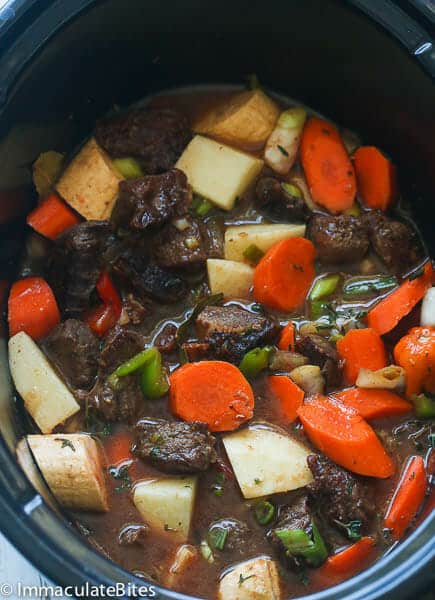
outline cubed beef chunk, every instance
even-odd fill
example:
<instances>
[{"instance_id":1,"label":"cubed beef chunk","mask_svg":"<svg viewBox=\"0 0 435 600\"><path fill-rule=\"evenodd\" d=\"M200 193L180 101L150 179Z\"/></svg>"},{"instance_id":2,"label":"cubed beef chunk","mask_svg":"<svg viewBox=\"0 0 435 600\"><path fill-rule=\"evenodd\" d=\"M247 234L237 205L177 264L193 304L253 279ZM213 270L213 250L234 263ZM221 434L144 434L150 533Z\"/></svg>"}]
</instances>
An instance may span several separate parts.
<instances>
[{"instance_id":1,"label":"cubed beef chunk","mask_svg":"<svg viewBox=\"0 0 435 600\"><path fill-rule=\"evenodd\" d=\"M309 236L317 250L317 257L322 263L329 264L336 264L360 261L365 255L369 248L369 240L367 232L361 219L347 215L332 216L320 214L316 214L312 216L309 225Z\"/></svg>"},{"instance_id":2,"label":"cubed beef chunk","mask_svg":"<svg viewBox=\"0 0 435 600\"><path fill-rule=\"evenodd\" d=\"M189 141L191 136L187 121L183 115L176 110L168 109L153 109L144 108L137 110L133 110L111 118L98 121L95 131L95 137L98 143L114 158L133 157L140 161L145 173L152 174L164 172L173 166Z\"/></svg>"},{"instance_id":3,"label":"cubed beef chunk","mask_svg":"<svg viewBox=\"0 0 435 600\"><path fill-rule=\"evenodd\" d=\"M264 345L273 341L279 330L279 325L273 318L259 314L255 314L235 306L208 306L201 311L196 320L196 329L200 341L208 342L211 352L215 357L235 361L239 361L247 351L255 347Z\"/></svg>"},{"instance_id":4,"label":"cubed beef chunk","mask_svg":"<svg viewBox=\"0 0 435 600\"><path fill-rule=\"evenodd\" d=\"M328 390L335 389L340 386L342 377L342 364L337 351L333 345L320 335L314 334L308 334L296 340L296 351L309 359L309 363L319 366L325 379L326 385Z\"/></svg>"},{"instance_id":5,"label":"cubed beef chunk","mask_svg":"<svg viewBox=\"0 0 435 600\"><path fill-rule=\"evenodd\" d=\"M224 529L227 533L223 550L227 556L228 553L242 556L244 552L252 534L247 524L244 522L232 517L223 518L213 522L208 529L208 538L214 548L212 541L214 539L220 534Z\"/></svg>"},{"instance_id":6,"label":"cubed beef chunk","mask_svg":"<svg viewBox=\"0 0 435 600\"><path fill-rule=\"evenodd\" d=\"M120 529L118 536L118 542L120 545L127 546L135 544L142 545L146 545L149 531L149 527L145 524L130 523Z\"/></svg>"},{"instance_id":7,"label":"cubed beef chunk","mask_svg":"<svg viewBox=\"0 0 435 600\"><path fill-rule=\"evenodd\" d=\"M49 359L56 367L69 386L74 389L89 390L94 384L98 369L99 349L100 343L87 325L82 321L74 319L68 319L54 328L43 342L43 348Z\"/></svg>"},{"instance_id":8,"label":"cubed beef chunk","mask_svg":"<svg viewBox=\"0 0 435 600\"><path fill-rule=\"evenodd\" d=\"M100 373L104 375L110 375L119 365L128 360L140 352L145 349L145 341L142 335L130 329L117 326L109 331L108 335L105 337L99 361Z\"/></svg>"},{"instance_id":9,"label":"cubed beef chunk","mask_svg":"<svg viewBox=\"0 0 435 600\"><path fill-rule=\"evenodd\" d=\"M88 221L76 225L70 228L56 240L56 244L53 255L52 267L49 278L64 310L67 315L76 316L89 307L91 294L94 290L104 264L104 254L113 240L111 224L107 221Z\"/></svg>"},{"instance_id":10,"label":"cubed beef chunk","mask_svg":"<svg viewBox=\"0 0 435 600\"><path fill-rule=\"evenodd\" d=\"M149 309L140 302L132 293L128 293L123 300L123 315L120 319L125 323L132 323L133 325L137 325L141 324L146 317L150 313Z\"/></svg>"},{"instance_id":11,"label":"cubed beef chunk","mask_svg":"<svg viewBox=\"0 0 435 600\"><path fill-rule=\"evenodd\" d=\"M173 169L163 174L121 181L119 185L119 195L110 218L117 227L129 228L135 231L142 231L160 226L174 217L184 215L191 201L191 190L185 174L177 169Z\"/></svg>"},{"instance_id":12,"label":"cubed beef chunk","mask_svg":"<svg viewBox=\"0 0 435 600\"><path fill-rule=\"evenodd\" d=\"M138 379L136 375L131 375L120 378L116 390L105 380L101 380L89 395L88 400L89 407L94 408L101 417L107 421L122 421L131 423L136 416L138 408L143 401L143 395L140 388Z\"/></svg>"},{"instance_id":13,"label":"cubed beef chunk","mask_svg":"<svg viewBox=\"0 0 435 600\"><path fill-rule=\"evenodd\" d=\"M155 339L154 344L159 350L162 353L170 353L176 350L177 345L176 338L178 329L176 325L172 323L167 323L159 333Z\"/></svg>"},{"instance_id":14,"label":"cubed beef chunk","mask_svg":"<svg viewBox=\"0 0 435 600\"><path fill-rule=\"evenodd\" d=\"M160 419L153 420L141 419L136 426L136 444L134 448L134 452L160 470L170 473L194 473L207 470L212 462L216 461L216 454L214 449L215 439L208 431L205 423L170 422Z\"/></svg>"},{"instance_id":15,"label":"cubed beef chunk","mask_svg":"<svg viewBox=\"0 0 435 600\"><path fill-rule=\"evenodd\" d=\"M190 362L194 362L205 358L212 354L209 342L190 341L182 344L181 348L188 358Z\"/></svg>"},{"instance_id":16,"label":"cubed beef chunk","mask_svg":"<svg viewBox=\"0 0 435 600\"><path fill-rule=\"evenodd\" d=\"M321 510L330 521L344 533L343 526L353 521L361 521L362 524L366 523L372 511L373 502L369 501L368 492L361 480L357 478L322 455L313 454L308 456L307 462L315 480L308 487L309 491Z\"/></svg>"},{"instance_id":17,"label":"cubed beef chunk","mask_svg":"<svg viewBox=\"0 0 435 600\"><path fill-rule=\"evenodd\" d=\"M294 499L290 505L280 506L278 518L273 527L268 531L267 536L273 546L283 553L285 552L285 548L281 539L276 534L276 530L303 530L309 533L311 529L312 516L311 515L307 496L303 495ZM300 570L303 566L303 560L292 556L286 556L288 566L294 570Z\"/></svg>"},{"instance_id":18,"label":"cubed beef chunk","mask_svg":"<svg viewBox=\"0 0 435 600\"><path fill-rule=\"evenodd\" d=\"M186 282L170 270L164 269L155 264L143 261L141 258L131 256L127 258L121 257L117 261L113 266L113 270L127 288L131 289L137 298L145 302L150 298L165 303L171 303L176 302L185 296L188 292L188 288Z\"/></svg>"},{"instance_id":19,"label":"cubed beef chunk","mask_svg":"<svg viewBox=\"0 0 435 600\"><path fill-rule=\"evenodd\" d=\"M423 257L423 248L416 232L409 224L388 218L380 211L370 211L364 215L364 221L368 230L371 243L375 251L389 269L399 274L404 273L417 263Z\"/></svg>"},{"instance_id":20,"label":"cubed beef chunk","mask_svg":"<svg viewBox=\"0 0 435 600\"><path fill-rule=\"evenodd\" d=\"M262 209L275 221L303 222L307 220L309 213L308 208L303 198L294 196L287 192L280 181L273 177L261 177L258 181L255 190L258 206Z\"/></svg>"}]
</instances>

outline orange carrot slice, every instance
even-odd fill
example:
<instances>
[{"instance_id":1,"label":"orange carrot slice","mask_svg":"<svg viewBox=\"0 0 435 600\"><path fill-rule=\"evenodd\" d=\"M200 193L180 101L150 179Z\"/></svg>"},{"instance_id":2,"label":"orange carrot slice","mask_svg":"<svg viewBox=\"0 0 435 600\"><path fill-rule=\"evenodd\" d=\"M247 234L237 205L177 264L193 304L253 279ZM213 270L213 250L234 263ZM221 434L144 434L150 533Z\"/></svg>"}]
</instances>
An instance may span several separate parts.
<instances>
[{"instance_id":1,"label":"orange carrot slice","mask_svg":"<svg viewBox=\"0 0 435 600\"><path fill-rule=\"evenodd\" d=\"M53 240L57 238L63 231L80 222L80 218L69 208L57 194L52 193L38 206L27 216L27 224L31 226L34 230L46 237Z\"/></svg>"},{"instance_id":2,"label":"orange carrot slice","mask_svg":"<svg viewBox=\"0 0 435 600\"><path fill-rule=\"evenodd\" d=\"M49 285L43 278L37 277L30 277L16 281L12 286L9 294L8 307L8 316L10 337L21 331L25 332L34 339L38 340L46 336L60 321L60 315L57 303L54 295Z\"/></svg>"},{"instance_id":3,"label":"orange carrot slice","mask_svg":"<svg viewBox=\"0 0 435 600\"><path fill-rule=\"evenodd\" d=\"M413 405L391 391L379 389L350 388L334 393L334 397L347 406L354 409L365 419L372 419L388 417L406 414L413 410Z\"/></svg>"},{"instance_id":4,"label":"orange carrot slice","mask_svg":"<svg viewBox=\"0 0 435 600\"><path fill-rule=\"evenodd\" d=\"M295 329L294 325L291 321L282 329L278 343L278 347L280 350L287 351L289 350L294 351L295 337Z\"/></svg>"},{"instance_id":5,"label":"orange carrot slice","mask_svg":"<svg viewBox=\"0 0 435 600\"><path fill-rule=\"evenodd\" d=\"M379 209L385 211L392 203L396 194L396 181L394 165L381 153L379 149L373 146L362 146L354 153L354 164L358 187L358 191L367 207L374 209Z\"/></svg>"},{"instance_id":6,"label":"orange carrot slice","mask_svg":"<svg viewBox=\"0 0 435 600\"><path fill-rule=\"evenodd\" d=\"M355 383L361 368L369 369L374 371L388 366L388 358L384 344L379 334L374 330L370 328L365 329L353 329L347 332L345 336L337 341L336 347L339 354L344 360L344 376L347 383Z\"/></svg>"},{"instance_id":7,"label":"orange carrot slice","mask_svg":"<svg viewBox=\"0 0 435 600\"><path fill-rule=\"evenodd\" d=\"M289 424L296 420L298 409L302 406L304 395L304 391L287 376L273 375L268 377L269 387L278 400L281 415L285 423Z\"/></svg>"}]
</instances>

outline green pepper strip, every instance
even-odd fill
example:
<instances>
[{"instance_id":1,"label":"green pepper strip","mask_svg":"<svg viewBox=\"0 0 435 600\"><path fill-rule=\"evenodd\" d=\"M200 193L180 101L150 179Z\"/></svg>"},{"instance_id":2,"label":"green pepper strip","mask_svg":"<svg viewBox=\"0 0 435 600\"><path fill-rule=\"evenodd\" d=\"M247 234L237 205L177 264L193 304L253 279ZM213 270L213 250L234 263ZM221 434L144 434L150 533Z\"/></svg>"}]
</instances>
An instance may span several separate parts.
<instances>
[{"instance_id":1,"label":"green pepper strip","mask_svg":"<svg viewBox=\"0 0 435 600\"><path fill-rule=\"evenodd\" d=\"M333 274L317 280L314 285L312 289L309 297L312 302L319 300L331 295L335 290L339 282L340 278L339 274Z\"/></svg>"},{"instance_id":2,"label":"green pepper strip","mask_svg":"<svg viewBox=\"0 0 435 600\"><path fill-rule=\"evenodd\" d=\"M254 265L257 265L258 263L264 255L264 252L255 244L250 244L243 252L243 254L244 258Z\"/></svg>"},{"instance_id":3,"label":"green pepper strip","mask_svg":"<svg viewBox=\"0 0 435 600\"><path fill-rule=\"evenodd\" d=\"M137 354L120 365L108 378L108 382L111 387L116 388L118 383L118 379L133 373L150 362L159 354L157 348L152 347L144 350Z\"/></svg>"},{"instance_id":4,"label":"green pepper strip","mask_svg":"<svg viewBox=\"0 0 435 600\"><path fill-rule=\"evenodd\" d=\"M275 506L271 502L267 501L260 501L255 507L254 511L255 517L257 521L260 525L267 525L274 518L275 514Z\"/></svg>"},{"instance_id":5,"label":"green pepper strip","mask_svg":"<svg viewBox=\"0 0 435 600\"><path fill-rule=\"evenodd\" d=\"M162 365L161 353L156 350L156 353L152 360L143 367L140 378L140 386L143 393L147 398L154 399L160 398L162 396L169 390L169 383L166 370Z\"/></svg>"},{"instance_id":6,"label":"green pepper strip","mask_svg":"<svg viewBox=\"0 0 435 600\"><path fill-rule=\"evenodd\" d=\"M245 354L240 363L239 366L240 371L248 378L252 378L256 376L264 369L268 367L271 356L274 350L270 345L262 348L256 347Z\"/></svg>"},{"instance_id":7,"label":"green pepper strip","mask_svg":"<svg viewBox=\"0 0 435 600\"><path fill-rule=\"evenodd\" d=\"M312 537L302 529L295 530L283 529L274 531L278 537L283 543L287 553L290 555L301 557L311 566L316 567L320 565L328 556L327 550L323 540L314 522L311 522Z\"/></svg>"},{"instance_id":8,"label":"green pepper strip","mask_svg":"<svg viewBox=\"0 0 435 600\"><path fill-rule=\"evenodd\" d=\"M344 296L348 298L364 295L389 289L398 285L398 279L394 276L380 276L376 277L363 279L359 278L352 278L344 283L343 288Z\"/></svg>"},{"instance_id":9,"label":"green pepper strip","mask_svg":"<svg viewBox=\"0 0 435 600\"><path fill-rule=\"evenodd\" d=\"M424 394L419 395L414 397L413 400L416 416L420 418L431 418L435 417L435 400L429 397Z\"/></svg>"}]
</instances>

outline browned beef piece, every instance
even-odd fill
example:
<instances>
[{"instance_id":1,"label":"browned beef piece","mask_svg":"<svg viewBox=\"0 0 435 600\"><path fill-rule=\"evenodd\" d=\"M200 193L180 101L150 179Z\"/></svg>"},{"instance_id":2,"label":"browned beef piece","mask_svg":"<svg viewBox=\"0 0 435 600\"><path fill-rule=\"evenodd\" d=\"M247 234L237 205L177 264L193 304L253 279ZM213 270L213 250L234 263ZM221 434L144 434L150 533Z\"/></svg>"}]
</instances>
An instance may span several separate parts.
<instances>
[{"instance_id":1,"label":"browned beef piece","mask_svg":"<svg viewBox=\"0 0 435 600\"><path fill-rule=\"evenodd\" d=\"M126 322L130 322L134 325L138 325L142 323L146 316L150 313L149 309L142 304L131 292L123 299L123 309L125 316Z\"/></svg>"},{"instance_id":2,"label":"browned beef piece","mask_svg":"<svg viewBox=\"0 0 435 600\"><path fill-rule=\"evenodd\" d=\"M112 388L106 380L101 380L89 395L88 400L89 406L95 409L102 417L105 421L119 421L132 422L136 415L138 408L143 401L143 395L139 386L139 382L137 376L134 374L120 378L118 387L116 389Z\"/></svg>"},{"instance_id":3,"label":"browned beef piece","mask_svg":"<svg viewBox=\"0 0 435 600\"><path fill-rule=\"evenodd\" d=\"M274 340L280 328L277 322L271 317L253 313L235 306L208 306L201 311L196 320L196 328L199 339L209 344L210 352L217 358L235 361L239 361L248 350L258 346L262 346Z\"/></svg>"},{"instance_id":4,"label":"browned beef piece","mask_svg":"<svg viewBox=\"0 0 435 600\"><path fill-rule=\"evenodd\" d=\"M364 215L364 222L368 229L370 240L374 250L384 262L389 269L399 274L404 273L417 263L423 257L423 248L416 232L409 224L388 218L380 211L370 211Z\"/></svg>"},{"instance_id":5,"label":"browned beef piece","mask_svg":"<svg viewBox=\"0 0 435 600\"><path fill-rule=\"evenodd\" d=\"M198 222L190 218L186 218L186 228L180 231L172 224L168 224L154 237L154 260L159 266L169 268L180 268L194 265L202 263L207 259L207 248Z\"/></svg>"},{"instance_id":6,"label":"browned beef piece","mask_svg":"<svg viewBox=\"0 0 435 600\"><path fill-rule=\"evenodd\" d=\"M189 360L194 362L206 358L211 352L210 345L211 344L207 342L191 341L182 344L182 350L186 353Z\"/></svg>"},{"instance_id":7,"label":"browned beef piece","mask_svg":"<svg viewBox=\"0 0 435 600\"><path fill-rule=\"evenodd\" d=\"M177 330L177 326L171 323L167 323L164 327L160 332L154 341L154 345L158 348L160 352L165 353L169 353L175 351L177 345L176 340Z\"/></svg>"},{"instance_id":8,"label":"browned beef piece","mask_svg":"<svg viewBox=\"0 0 435 600\"><path fill-rule=\"evenodd\" d=\"M160 419L153 420L147 419L141 419L136 426L136 443L134 447L134 452L160 470L170 473L194 473L207 470L212 462L216 461L216 454L214 449L215 439L208 431L207 425L203 423L171 422Z\"/></svg>"},{"instance_id":9,"label":"browned beef piece","mask_svg":"<svg viewBox=\"0 0 435 600\"><path fill-rule=\"evenodd\" d=\"M49 359L54 364L69 386L74 389L89 390L94 384L98 368L99 350L100 342L86 324L82 321L74 319L68 319L54 328L43 342L43 348Z\"/></svg>"},{"instance_id":10,"label":"browned beef piece","mask_svg":"<svg viewBox=\"0 0 435 600\"><path fill-rule=\"evenodd\" d=\"M146 263L133 257L125 258L121 256L113 266L113 270L127 288L131 289L138 298L146 302L150 298L165 303L171 303L176 302L185 296L188 291L187 283L177 275L169 270L164 269L153 263Z\"/></svg>"},{"instance_id":11,"label":"browned beef piece","mask_svg":"<svg viewBox=\"0 0 435 600\"><path fill-rule=\"evenodd\" d=\"M219 534L220 531L225 530L227 531L227 535L223 551L227 554L230 553L236 554L242 556L244 552L252 534L247 524L246 523L235 518L230 517L228 518L223 518L213 522L208 529L208 537L210 542L213 539L215 534Z\"/></svg>"},{"instance_id":12,"label":"browned beef piece","mask_svg":"<svg viewBox=\"0 0 435 600\"><path fill-rule=\"evenodd\" d=\"M69 229L56 240L56 246L54 251L50 279L62 306L66 314L73 316L77 315L90 306L90 298L104 265L104 254L111 241L112 227L108 221L88 221L75 225Z\"/></svg>"},{"instance_id":13,"label":"browned beef piece","mask_svg":"<svg viewBox=\"0 0 435 600\"><path fill-rule=\"evenodd\" d=\"M312 454L308 456L307 462L315 481L308 486L309 492L318 503L321 510L329 520L343 532L343 527L337 524L337 522L345 525L355 520L366 523L372 511L373 502L369 501L368 493L361 481L344 469L338 466L326 457L321 455Z\"/></svg>"},{"instance_id":14,"label":"browned beef piece","mask_svg":"<svg viewBox=\"0 0 435 600\"><path fill-rule=\"evenodd\" d=\"M296 351L309 359L310 364L318 365L321 369L326 383L327 390L335 389L340 386L342 375L342 364L337 351L333 345L320 335L314 334L308 334L296 340Z\"/></svg>"},{"instance_id":15,"label":"browned beef piece","mask_svg":"<svg viewBox=\"0 0 435 600\"><path fill-rule=\"evenodd\" d=\"M120 545L127 546L135 544L144 545L148 542L147 538L149 530L148 525L144 524L131 523L121 528L119 532L118 537L118 542Z\"/></svg>"},{"instance_id":16,"label":"browned beef piece","mask_svg":"<svg viewBox=\"0 0 435 600\"><path fill-rule=\"evenodd\" d=\"M368 235L362 220L352 216L346 215L333 216L320 214L316 214L312 216L309 225L309 236L316 248L318 258L322 263L329 264L335 264L359 261L364 257L369 248L369 240Z\"/></svg>"},{"instance_id":17,"label":"browned beef piece","mask_svg":"<svg viewBox=\"0 0 435 600\"><path fill-rule=\"evenodd\" d=\"M110 375L119 365L128 360L140 352L145 349L145 341L142 335L130 329L117 326L109 331L108 335L104 338L104 344L102 348L99 363L100 373L104 375Z\"/></svg>"},{"instance_id":18,"label":"browned beef piece","mask_svg":"<svg viewBox=\"0 0 435 600\"><path fill-rule=\"evenodd\" d=\"M191 201L191 190L185 174L176 168L162 174L121 181L119 185L119 195L110 218L117 227L129 228L135 231L143 231L149 228L155 228L162 225L174 217L184 215Z\"/></svg>"},{"instance_id":19,"label":"browned beef piece","mask_svg":"<svg viewBox=\"0 0 435 600\"><path fill-rule=\"evenodd\" d=\"M308 207L303 199L289 194L284 188L281 182L273 177L261 177L257 183L255 192L256 192L257 203L274 221L289 221L294 222L296 221L303 222L307 220L309 213Z\"/></svg>"},{"instance_id":20,"label":"browned beef piece","mask_svg":"<svg viewBox=\"0 0 435 600\"><path fill-rule=\"evenodd\" d=\"M309 533L311 529L312 516L311 515L307 496L303 495L295 499L291 504L280 507L278 518L273 527L268 531L267 536L271 543L281 552L285 552L285 548L282 542L276 534L276 531L281 529L298 530L303 530ZM294 570L298 570L303 567L303 560L296 557L286 556L288 566Z\"/></svg>"},{"instance_id":21,"label":"browned beef piece","mask_svg":"<svg viewBox=\"0 0 435 600\"><path fill-rule=\"evenodd\" d=\"M98 121L94 134L97 141L113 158L133 157L139 160L146 174L152 174L164 172L173 166L189 141L191 136L187 121L183 115L177 111L169 109L154 109L142 108L111 118Z\"/></svg>"}]
</instances>

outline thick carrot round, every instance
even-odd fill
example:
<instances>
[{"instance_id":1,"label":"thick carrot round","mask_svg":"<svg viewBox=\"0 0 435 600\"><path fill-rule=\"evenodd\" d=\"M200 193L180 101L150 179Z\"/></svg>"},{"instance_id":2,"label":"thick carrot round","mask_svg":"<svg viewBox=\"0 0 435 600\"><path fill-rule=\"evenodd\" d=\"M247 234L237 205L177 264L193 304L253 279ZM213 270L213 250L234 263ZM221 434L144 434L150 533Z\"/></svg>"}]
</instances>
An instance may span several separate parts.
<instances>
[{"instance_id":1,"label":"thick carrot round","mask_svg":"<svg viewBox=\"0 0 435 600\"><path fill-rule=\"evenodd\" d=\"M365 419L372 419L388 417L406 414L413 410L413 405L406 401L396 394L388 390L377 389L353 388L349 388L333 394L334 397L347 406L354 409Z\"/></svg>"},{"instance_id":2,"label":"thick carrot round","mask_svg":"<svg viewBox=\"0 0 435 600\"><path fill-rule=\"evenodd\" d=\"M31 226L34 230L46 237L53 240L57 238L63 231L80 222L79 218L64 202L57 194L52 193L38 206L27 216L27 224Z\"/></svg>"},{"instance_id":3,"label":"thick carrot round","mask_svg":"<svg viewBox=\"0 0 435 600\"><path fill-rule=\"evenodd\" d=\"M358 191L365 205L372 209L379 209L385 211L390 206L394 199L396 192L396 183L395 170L393 164L381 153L379 149L373 146L362 146L354 153L354 165L357 179Z\"/></svg>"},{"instance_id":4,"label":"thick carrot round","mask_svg":"<svg viewBox=\"0 0 435 600\"><path fill-rule=\"evenodd\" d=\"M272 247L259 262L254 273L254 297L256 301L269 307L284 311L291 311L300 307L304 302L315 275L314 261L316 252L312 242L304 238L296 237L280 241Z\"/></svg>"},{"instance_id":5,"label":"thick carrot round","mask_svg":"<svg viewBox=\"0 0 435 600\"><path fill-rule=\"evenodd\" d=\"M312 117L307 122L303 131L300 150L302 165L313 200L333 213L338 213L350 208L353 204L356 192L356 180L353 166L339 133L335 126L328 122L317 117Z\"/></svg>"},{"instance_id":6,"label":"thick carrot round","mask_svg":"<svg viewBox=\"0 0 435 600\"><path fill-rule=\"evenodd\" d=\"M211 431L228 431L236 429L244 422L253 417L254 401L254 395L250 385L238 368L231 364L223 361L201 361L201 362L185 364L173 372L170 377L170 408L174 415L188 422L197 421L207 423Z\"/></svg>"},{"instance_id":7,"label":"thick carrot round","mask_svg":"<svg viewBox=\"0 0 435 600\"><path fill-rule=\"evenodd\" d=\"M60 315L57 303L54 295L49 285L44 279L37 277L30 277L16 281L12 286L9 294L8 307L8 317L10 336L22 331L26 332L33 339L38 340L46 336L60 321Z\"/></svg>"},{"instance_id":8,"label":"thick carrot round","mask_svg":"<svg viewBox=\"0 0 435 600\"><path fill-rule=\"evenodd\" d=\"M401 538L415 516L425 496L427 482L423 458L420 456L412 456L406 466L395 493L387 510L384 523L385 527L391 530L392 536L396 539Z\"/></svg>"},{"instance_id":9,"label":"thick carrot round","mask_svg":"<svg viewBox=\"0 0 435 600\"><path fill-rule=\"evenodd\" d=\"M295 329L294 325L290 320L285 326L281 332L280 337L278 343L278 347L280 350L287 351L289 350L294 351L295 337Z\"/></svg>"},{"instance_id":10,"label":"thick carrot round","mask_svg":"<svg viewBox=\"0 0 435 600\"><path fill-rule=\"evenodd\" d=\"M304 395L304 391L288 377L283 375L273 375L268 377L269 386L279 403L279 411L284 421L288 424L296 420L297 416L297 410L302 406Z\"/></svg>"},{"instance_id":11,"label":"thick carrot round","mask_svg":"<svg viewBox=\"0 0 435 600\"><path fill-rule=\"evenodd\" d=\"M134 440L130 431L122 431L111 436L105 446L106 466L116 466L116 465L132 458L131 448Z\"/></svg>"},{"instance_id":12,"label":"thick carrot round","mask_svg":"<svg viewBox=\"0 0 435 600\"><path fill-rule=\"evenodd\" d=\"M407 335L401 338L394 348L394 359L396 364L404 368L406 373L406 396L411 399L413 395L418 394L424 390L430 393L435 392L435 328L431 327L415 327L410 330Z\"/></svg>"},{"instance_id":13,"label":"thick carrot round","mask_svg":"<svg viewBox=\"0 0 435 600\"><path fill-rule=\"evenodd\" d=\"M364 568L365 563L373 553L375 546L374 540L370 537L363 537L358 541L328 558L324 564L320 569L322 576L334 578L339 575L342 578L349 578Z\"/></svg>"},{"instance_id":14,"label":"thick carrot round","mask_svg":"<svg viewBox=\"0 0 435 600\"><path fill-rule=\"evenodd\" d=\"M406 316L423 297L425 293L432 285L433 271L431 260L424 265L424 270L422 275L416 278L407 280L387 296L382 299L376 306L369 311L367 321L369 326L382 335L392 330L399 322L402 318Z\"/></svg>"},{"instance_id":15,"label":"thick carrot round","mask_svg":"<svg viewBox=\"0 0 435 600\"><path fill-rule=\"evenodd\" d=\"M316 395L312 400L303 404L297 411L307 435L313 444L333 461L349 470L358 474L381 478L390 477L394 472L394 464L386 452L375 432L361 416L353 409L345 406L337 400Z\"/></svg>"},{"instance_id":16,"label":"thick carrot round","mask_svg":"<svg viewBox=\"0 0 435 600\"><path fill-rule=\"evenodd\" d=\"M346 333L346 335L338 340L336 345L338 353L344 361L344 376L346 381L351 384L355 383L360 369L362 368L374 371L386 367L388 363L387 353L383 342L379 334L370 327L365 329L352 329Z\"/></svg>"}]
</instances>

